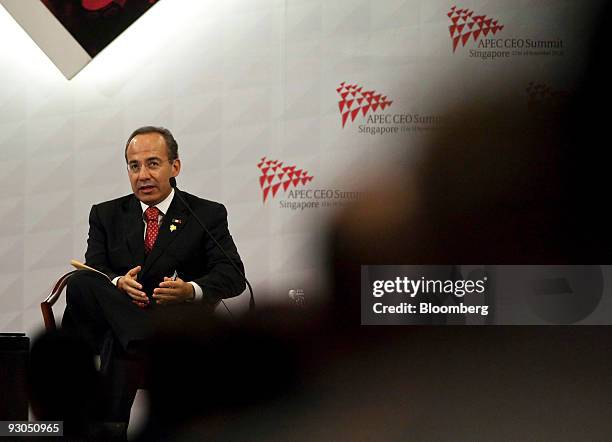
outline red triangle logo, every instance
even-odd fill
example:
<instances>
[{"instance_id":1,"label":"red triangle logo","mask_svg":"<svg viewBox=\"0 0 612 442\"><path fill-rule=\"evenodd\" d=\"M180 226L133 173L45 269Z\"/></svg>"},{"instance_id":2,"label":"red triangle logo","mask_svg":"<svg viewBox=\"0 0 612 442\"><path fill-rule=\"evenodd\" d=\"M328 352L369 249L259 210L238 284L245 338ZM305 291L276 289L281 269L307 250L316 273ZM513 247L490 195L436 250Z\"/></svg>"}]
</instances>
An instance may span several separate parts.
<instances>
[{"instance_id":1,"label":"red triangle logo","mask_svg":"<svg viewBox=\"0 0 612 442\"><path fill-rule=\"evenodd\" d=\"M365 90L362 86L354 85L347 85L346 87L355 89L355 93L351 93L356 97L348 100L338 102L338 107L341 115L342 127L345 127L350 117L351 121L354 121L361 111L364 117L369 112L374 111L383 110L390 106L392 101L388 100L386 95L384 95L373 90Z\"/></svg>"}]
</instances>

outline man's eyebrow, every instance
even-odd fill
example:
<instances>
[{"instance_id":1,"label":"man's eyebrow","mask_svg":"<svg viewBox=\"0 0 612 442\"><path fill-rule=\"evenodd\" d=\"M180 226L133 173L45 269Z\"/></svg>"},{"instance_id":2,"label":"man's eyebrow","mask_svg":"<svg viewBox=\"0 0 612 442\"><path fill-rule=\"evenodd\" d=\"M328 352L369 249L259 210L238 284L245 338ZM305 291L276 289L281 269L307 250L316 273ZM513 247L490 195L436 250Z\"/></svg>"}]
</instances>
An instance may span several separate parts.
<instances>
[{"instance_id":1,"label":"man's eyebrow","mask_svg":"<svg viewBox=\"0 0 612 442\"><path fill-rule=\"evenodd\" d=\"M163 159L155 156L156 157L149 157L144 160L144 161L148 161L155 160L163 161ZM134 163L139 163L139 161L137 160L131 160L127 162L131 164Z\"/></svg>"}]
</instances>

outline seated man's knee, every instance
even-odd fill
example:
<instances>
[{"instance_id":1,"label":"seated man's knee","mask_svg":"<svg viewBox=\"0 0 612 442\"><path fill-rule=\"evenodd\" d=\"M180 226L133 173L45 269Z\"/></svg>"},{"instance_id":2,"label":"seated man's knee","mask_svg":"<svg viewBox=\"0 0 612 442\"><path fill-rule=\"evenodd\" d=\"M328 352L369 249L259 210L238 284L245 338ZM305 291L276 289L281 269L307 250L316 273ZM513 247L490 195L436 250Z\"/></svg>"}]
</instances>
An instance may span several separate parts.
<instances>
[{"instance_id":1,"label":"seated man's knee","mask_svg":"<svg viewBox=\"0 0 612 442\"><path fill-rule=\"evenodd\" d=\"M66 289L66 299L67 303L78 303L85 297L93 295L92 285L96 283L96 279L91 277L87 272L83 271L79 271L70 276L67 282Z\"/></svg>"}]
</instances>

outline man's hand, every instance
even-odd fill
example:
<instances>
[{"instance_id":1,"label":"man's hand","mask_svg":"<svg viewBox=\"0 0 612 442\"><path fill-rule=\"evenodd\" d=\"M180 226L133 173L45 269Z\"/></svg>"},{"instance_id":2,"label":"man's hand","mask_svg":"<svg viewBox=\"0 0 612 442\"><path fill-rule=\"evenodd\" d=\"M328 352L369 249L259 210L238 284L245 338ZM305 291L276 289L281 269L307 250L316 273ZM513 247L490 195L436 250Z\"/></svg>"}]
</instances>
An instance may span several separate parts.
<instances>
[{"instance_id":1,"label":"man's hand","mask_svg":"<svg viewBox=\"0 0 612 442\"><path fill-rule=\"evenodd\" d=\"M166 304L178 303L190 301L194 298L195 294L192 284L186 282L179 278L173 279L168 277L164 277L164 281L159 284L158 288L155 288L153 292L153 297L156 303L161 305Z\"/></svg>"},{"instance_id":2,"label":"man's hand","mask_svg":"<svg viewBox=\"0 0 612 442\"><path fill-rule=\"evenodd\" d=\"M137 266L129 271L117 281L117 288L131 297L133 303L142 308L147 307L149 300L145 293L141 291L142 285L137 282L137 274L141 271L141 266Z\"/></svg>"}]
</instances>

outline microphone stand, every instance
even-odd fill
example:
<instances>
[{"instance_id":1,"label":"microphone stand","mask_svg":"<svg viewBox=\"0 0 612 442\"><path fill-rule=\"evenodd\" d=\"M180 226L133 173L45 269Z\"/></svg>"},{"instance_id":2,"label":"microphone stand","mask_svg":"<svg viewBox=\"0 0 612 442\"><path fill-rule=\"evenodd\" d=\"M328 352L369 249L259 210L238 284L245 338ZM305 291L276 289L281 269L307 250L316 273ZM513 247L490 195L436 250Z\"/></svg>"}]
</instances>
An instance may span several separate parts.
<instances>
[{"instance_id":1,"label":"microphone stand","mask_svg":"<svg viewBox=\"0 0 612 442\"><path fill-rule=\"evenodd\" d=\"M209 237L228 260L233 267L244 280L250 292L249 310L252 314L255 310L255 304L253 291L251 285L245 275L215 238L186 201L181 194L182 193L177 187L176 180L173 176L170 180L170 185L175 191L175 193L180 200L186 207Z\"/></svg>"}]
</instances>

